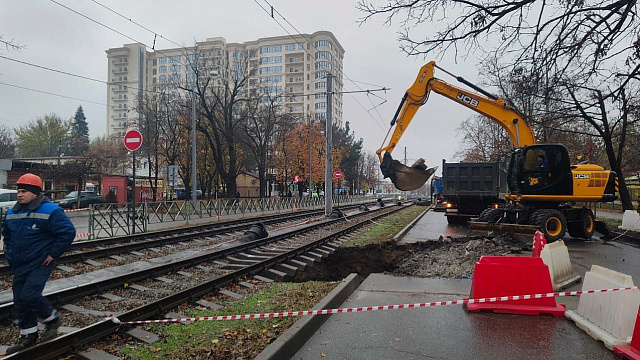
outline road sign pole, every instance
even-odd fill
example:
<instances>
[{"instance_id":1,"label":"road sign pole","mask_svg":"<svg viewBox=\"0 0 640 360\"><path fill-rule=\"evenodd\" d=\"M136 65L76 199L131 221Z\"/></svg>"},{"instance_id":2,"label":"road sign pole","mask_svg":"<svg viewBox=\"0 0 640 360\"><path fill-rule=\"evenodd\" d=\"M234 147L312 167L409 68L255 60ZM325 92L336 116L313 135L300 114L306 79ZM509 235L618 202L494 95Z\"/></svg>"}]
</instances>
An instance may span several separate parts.
<instances>
[{"instance_id":1,"label":"road sign pole","mask_svg":"<svg viewBox=\"0 0 640 360\"><path fill-rule=\"evenodd\" d=\"M136 179L136 162L135 151L132 151L132 163L133 161L132 170L132 175L133 181L132 186L131 205L130 203L131 211L131 215L130 217L132 226L131 233L131 234L135 234L135 201Z\"/></svg>"}]
</instances>

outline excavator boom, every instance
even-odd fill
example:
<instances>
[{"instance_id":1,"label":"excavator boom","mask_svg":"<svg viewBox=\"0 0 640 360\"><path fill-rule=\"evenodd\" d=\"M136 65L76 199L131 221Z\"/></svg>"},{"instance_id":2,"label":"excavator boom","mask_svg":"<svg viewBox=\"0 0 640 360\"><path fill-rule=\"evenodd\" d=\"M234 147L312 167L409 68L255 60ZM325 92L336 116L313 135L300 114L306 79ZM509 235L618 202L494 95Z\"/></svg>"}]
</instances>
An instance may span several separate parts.
<instances>
[{"instance_id":1,"label":"excavator boom","mask_svg":"<svg viewBox=\"0 0 640 360\"><path fill-rule=\"evenodd\" d=\"M460 81L479 91L482 95L449 84L435 77L434 73L436 66L435 62L430 62L422 66L415 81L405 94L390 125L395 127L394 131L388 144L376 151L381 163L381 170L385 178L389 177L396 187L401 190L414 190L420 188L438 168L427 168L423 159L419 159L415 164L409 167L392 158L391 154L397 144L420 107L426 102L431 90L494 120L506 130L512 142L514 148L519 148L536 143L532 129L515 109L507 105L505 101L482 90L460 77L455 77Z\"/></svg>"}]
</instances>

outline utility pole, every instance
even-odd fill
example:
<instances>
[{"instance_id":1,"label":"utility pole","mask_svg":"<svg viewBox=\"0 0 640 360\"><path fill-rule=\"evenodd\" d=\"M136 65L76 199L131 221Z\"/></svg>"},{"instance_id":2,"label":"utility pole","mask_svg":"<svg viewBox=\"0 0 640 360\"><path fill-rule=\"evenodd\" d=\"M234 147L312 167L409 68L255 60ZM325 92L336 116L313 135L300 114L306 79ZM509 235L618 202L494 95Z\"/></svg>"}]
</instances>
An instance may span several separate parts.
<instances>
[{"instance_id":1,"label":"utility pole","mask_svg":"<svg viewBox=\"0 0 640 360\"><path fill-rule=\"evenodd\" d=\"M309 172L308 187L309 197L311 200L312 196L312 125L312 120L310 114L308 114L309 124Z\"/></svg>"},{"instance_id":2,"label":"utility pole","mask_svg":"<svg viewBox=\"0 0 640 360\"><path fill-rule=\"evenodd\" d=\"M326 140L325 174L325 215L328 216L332 213L332 197L333 193L332 188L332 78L331 80L332 75L329 73L327 76L327 86L326 99L327 105L325 130Z\"/></svg>"}]
</instances>

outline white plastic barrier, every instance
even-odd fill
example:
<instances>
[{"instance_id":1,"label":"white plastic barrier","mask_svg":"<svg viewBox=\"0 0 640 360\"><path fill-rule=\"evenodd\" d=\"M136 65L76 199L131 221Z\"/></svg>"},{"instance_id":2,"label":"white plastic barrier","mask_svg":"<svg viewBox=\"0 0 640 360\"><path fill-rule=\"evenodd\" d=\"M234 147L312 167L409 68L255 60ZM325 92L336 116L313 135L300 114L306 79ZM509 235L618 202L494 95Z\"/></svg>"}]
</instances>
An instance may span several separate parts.
<instances>
[{"instance_id":1,"label":"white plastic barrier","mask_svg":"<svg viewBox=\"0 0 640 360\"><path fill-rule=\"evenodd\" d=\"M624 230L631 230L640 231L640 214L633 210L625 210L623 214L622 223L620 228Z\"/></svg>"},{"instance_id":2,"label":"white plastic barrier","mask_svg":"<svg viewBox=\"0 0 640 360\"><path fill-rule=\"evenodd\" d=\"M640 290L635 290L610 292L581 295L577 311L566 311L565 315L576 323L578 327L597 340L603 341L606 347L612 350L614 346L626 345L630 343L634 328L636 316L640 302ZM582 291L633 286L632 277L594 264L591 269L585 275Z\"/></svg>"},{"instance_id":3,"label":"white plastic barrier","mask_svg":"<svg viewBox=\"0 0 640 360\"><path fill-rule=\"evenodd\" d=\"M569 256L568 249L564 242L561 239L552 243L546 244L541 251L540 256L549 269L554 291L557 291L565 288L581 280L581 275L574 275Z\"/></svg>"}]
</instances>

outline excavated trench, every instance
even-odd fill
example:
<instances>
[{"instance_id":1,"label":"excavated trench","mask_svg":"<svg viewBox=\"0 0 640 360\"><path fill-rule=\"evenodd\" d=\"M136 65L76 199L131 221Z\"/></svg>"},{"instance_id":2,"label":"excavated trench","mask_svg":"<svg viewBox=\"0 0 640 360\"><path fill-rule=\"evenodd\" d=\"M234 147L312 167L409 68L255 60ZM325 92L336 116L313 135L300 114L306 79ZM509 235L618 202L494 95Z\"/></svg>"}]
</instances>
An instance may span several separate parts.
<instances>
[{"instance_id":1,"label":"excavated trench","mask_svg":"<svg viewBox=\"0 0 640 360\"><path fill-rule=\"evenodd\" d=\"M429 242L403 245L399 245L392 242L368 245L363 247L340 247L333 254L303 271L297 273L294 279L290 280L295 282L316 281L340 281L350 274L355 273L365 277L372 273L393 273L398 270L398 266L404 262L408 257L417 252L428 252L445 244L441 243Z\"/></svg>"},{"instance_id":2,"label":"excavated trench","mask_svg":"<svg viewBox=\"0 0 640 360\"><path fill-rule=\"evenodd\" d=\"M483 255L500 255L519 254L525 251L531 251L531 244L525 243L509 234L499 234L491 236L453 239L449 238L402 245L391 242L369 245L361 247L340 247L332 255L296 274L295 278L289 280L294 282L315 281L340 281L350 274L355 273L365 277L372 273L385 273L400 276L407 276L445 278L467 278L472 276L475 264Z\"/></svg>"}]
</instances>

